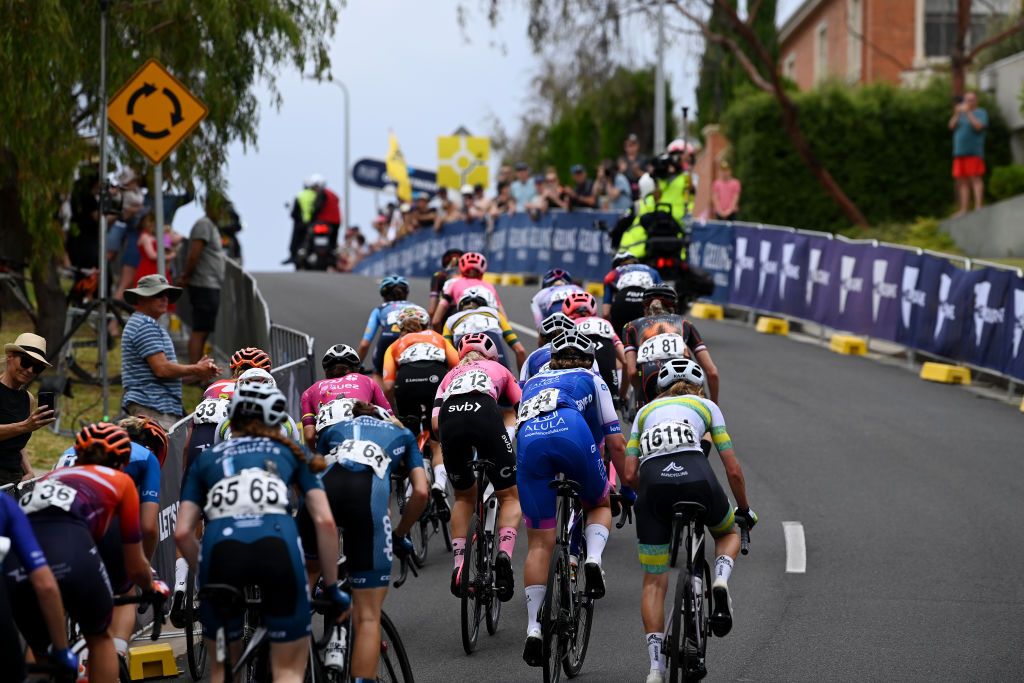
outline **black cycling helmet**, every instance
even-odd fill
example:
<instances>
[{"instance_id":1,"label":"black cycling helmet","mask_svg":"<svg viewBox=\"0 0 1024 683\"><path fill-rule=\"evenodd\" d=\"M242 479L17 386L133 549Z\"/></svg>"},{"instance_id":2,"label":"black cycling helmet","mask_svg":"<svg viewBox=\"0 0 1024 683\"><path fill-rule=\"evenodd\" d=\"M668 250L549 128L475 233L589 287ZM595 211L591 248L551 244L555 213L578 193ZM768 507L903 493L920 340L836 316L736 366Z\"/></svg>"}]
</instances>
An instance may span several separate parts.
<instances>
[{"instance_id":1,"label":"black cycling helmet","mask_svg":"<svg viewBox=\"0 0 1024 683\"><path fill-rule=\"evenodd\" d=\"M329 348L325 353L322 359L322 368L326 369L337 364L344 364L354 368L359 366L360 360L357 351L350 346L345 344L336 344Z\"/></svg>"},{"instance_id":2,"label":"black cycling helmet","mask_svg":"<svg viewBox=\"0 0 1024 683\"><path fill-rule=\"evenodd\" d=\"M441 259L441 269L449 269L452 258L460 258L465 253L464 250L456 248L452 248L445 251Z\"/></svg>"},{"instance_id":3,"label":"black cycling helmet","mask_svg":"<svg viewBox=\"0 0 1024 683\"><path fill-rule=\"evenodd\" d=\"M670 302L674 305L678 300L678 296L675 290L670 284L664 283L652 285L646 288L643 293L642 300L645 305L649 302L656 299L666 300Z\"/></svg>"},{"instance_id":4,"label":"black cycling helmet","mask_svg":"<svg viewBox=\"0 0 1024 683\"><path fill-rule=\"evenodd\" d=\"M616 253L612 261L612 267L617 267L629 261L638 261L637 257L629 251L621 251Z\"/></svg>"}]
</instances>

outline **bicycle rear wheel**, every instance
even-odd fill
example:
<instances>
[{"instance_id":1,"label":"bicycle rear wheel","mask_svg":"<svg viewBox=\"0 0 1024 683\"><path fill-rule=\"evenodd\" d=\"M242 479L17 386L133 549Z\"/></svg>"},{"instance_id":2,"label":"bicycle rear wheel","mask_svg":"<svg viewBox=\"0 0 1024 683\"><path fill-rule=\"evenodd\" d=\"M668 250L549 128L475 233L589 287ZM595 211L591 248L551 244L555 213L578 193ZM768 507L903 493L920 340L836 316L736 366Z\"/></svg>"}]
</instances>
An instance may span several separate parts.
<instances>
[{"instance_id":1,"label":"bicycle rear wheel","mask_svg":"<svg viewBox=\"0 0 1024 683\"><path fill-rule=\"evenodd\" d=\"M681 680L684 669L682 645L683 637L684 592L690 582L689 573L684 570L679 573L675 588L673 605L669 627L669 631L666 635L663 647L667 647L666 655L669 665L669 683L677 683Z\"/></svg>"},{"instance_id":2,"label":"bicycle rear wheel","mask_svg":"<svg viewBox=\"0 0 1024 683\"><path fill-rule=\"evenodd\" d=\"M486 555L486 569L480 574L486 578L488 589L488 599L486 607L486 627L489 635L494 635L497 631L501 613L502 604L497 595L494 585L495 576L493 563L495 555L494 549L495 545L493 533L488 530L480 547L485 549Z\"/></svg>"},{"instance_id":3,"label":"bicycle rear wheel","mask_svg":"<svg viewBox=\"0 0 1024 683\"><path fill-rule=\"evenodd\" d=\"M419 520L414 524L410 535L413 541L414 549L411 558L417 568L421 568L425 565L428 549L429 538L431 533L429 528L430 522L425 510Z\"/></svg>"},{"instance_id":4,"label":"bicycle rear wheel","mask_svg":"<svg viewBox=\"0 0 1024 683\"><path fill-rule=\"evenodd\" d=\"M561 671L561 661L564 655L564 646L562 614L566 599L567 587L565 581L569 568L566 548L556 545L549 572L545 602L542 608L542 619L541 623L544 653L543 673L545 683L558 683Z\"/></svg>"},{"instance_id":5,"label":"bicycle rear wheel","mask_svg":"<svg viewBox=\"0 0 1024 683\"><path fill-rule=\"evenodd\" d=\"M203 637L198 615L198 597L196 593L196 578L192 569L187 572L185 600L185 627L186 657L191 678L195 681L201 680L206 671L207 661L206 643Z\"/></svg>"},{"instance_id":6,"label":"bicycle rear wheel","mask_svg":"<svg viewBox=\"0 0 1024 683\"><path fill-rule=\"evenodd\" d=\"M474 555L476 551L477 539L483 536L482 522L475 513L470 521L469 528L470 536L466 543L460 587L461 615L461 631L463 647L467 655L472 653L477 646L483 607L481 596L481 585L485 577L481 576L477 567Z\"/></svg>"},{"instance_id":7,"label":"bicycle rear wheel","mask_svg":"<svg viewBox=\"0 0 1024 683\"><path fill-rule=\"evenodd\" d=\"M396 628L386 613L381 611L381 650L378 679L382 683L413 683L414 679L412 669L404 645Z\"/></svg>"},{"instance_id":8,"label":"bicycle rear wheel","mask_svg":"<svg viewBox=\"0 0 1024 683\"><path fill-rule=\"evenodd\" d=\"M586 590L584 574L579 571L575 572L576 581L571 580L573 573L570 567L570 586L569 601L572 607L570 615L573 626L571 634L566 643L566 655L563 661L563 668L567 676L571 678L576 676L580 673L587 653L594 612L594 600L586 596ZM585 549L581 549L581 558L586 556Z\"/></svg>"}]
</instances>

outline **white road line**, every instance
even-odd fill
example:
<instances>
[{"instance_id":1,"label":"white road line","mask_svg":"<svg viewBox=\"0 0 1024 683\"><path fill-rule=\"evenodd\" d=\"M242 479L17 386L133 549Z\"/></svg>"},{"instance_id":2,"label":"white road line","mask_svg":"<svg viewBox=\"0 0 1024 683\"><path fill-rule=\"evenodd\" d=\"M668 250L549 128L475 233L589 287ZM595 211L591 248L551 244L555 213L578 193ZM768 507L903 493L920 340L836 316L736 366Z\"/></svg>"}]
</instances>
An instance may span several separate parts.
<instances>
[{"instance_id":1,"label":"white road line","mask_svg":"<svg viewBox=\"0 0 1024 683\"><path fill-rule=\"evenodd\" d=\"M804 530L801 522L788 521L782 522L786 546L786 573L806 573L806 548Z\"/></svg>"},{"instance_id":2,"label":"white road line","mask_svg":"<svg viewBox=\"0 0 1024 683\"><path fill-rule=\"evenodd\" d=\"M537 331L535 328L529 327L513 321L509 320L508 322L510 327L519 332L523 334L528 335L532 338L536 337Z\"/></svg>"}]
</instances>

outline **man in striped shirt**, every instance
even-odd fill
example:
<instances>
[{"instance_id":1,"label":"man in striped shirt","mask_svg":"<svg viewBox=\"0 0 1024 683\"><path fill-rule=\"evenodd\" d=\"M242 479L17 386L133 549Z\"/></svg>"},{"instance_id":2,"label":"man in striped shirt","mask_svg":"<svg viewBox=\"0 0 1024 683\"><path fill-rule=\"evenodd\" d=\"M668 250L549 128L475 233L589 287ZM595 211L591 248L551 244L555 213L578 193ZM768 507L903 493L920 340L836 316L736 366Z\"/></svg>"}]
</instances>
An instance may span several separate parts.
<instances>
[{"instance_id":1,"label":"man in striped shirt","mask_svg":"<svg viewBox=\"0 0 1024 683\"><path fill-rule=\"evenodd\" d=\"M195 364L178 364L173 343L167 331L157 323L159 318L166 313L169 305L180 297L182 290L169 284L165 277L155 274L140 278L137 287L125 290L125 300L136 309L127 322L122 335L122 379L124 391L121 408L129 415L151 417L168 430L182 417L182 378L195 378L206 383L218 375L220 370L211 358L204 356Z\"/></svg>"}]
</instances>

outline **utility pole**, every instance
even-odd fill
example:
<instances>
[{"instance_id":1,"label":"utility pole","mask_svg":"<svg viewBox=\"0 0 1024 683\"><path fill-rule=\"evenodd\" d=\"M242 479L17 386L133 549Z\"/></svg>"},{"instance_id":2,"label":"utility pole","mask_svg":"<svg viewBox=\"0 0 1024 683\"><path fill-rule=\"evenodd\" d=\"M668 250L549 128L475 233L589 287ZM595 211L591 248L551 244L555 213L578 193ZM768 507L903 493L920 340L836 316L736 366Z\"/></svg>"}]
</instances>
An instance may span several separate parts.
<instances>
[{"instance_id":1,"label":"utility pole","mask_svg":"<svg viewBox=\"0 0 1024 683\"><path fill-rule=\"evenodd\" d=\"M99 93L100 113L99 117L100 131L99 139L100 151L100 165L99 172L100 184L99 231L99 281L98 285L99 307L98 346L97 371L101 380L102 420L109 420L109 384L107 368L108 340L107 322L109 289L107 284L106 237L107 229L106 214L109 191L107 180L107 146L106 141L108 129L107 109L106 74L107 13L111 0L99 0L100 12L100 88Z\"/></svg>"},{"instance_id":2,"label":"utility pole","mask_svg":"<svg viewBox=\"0 0 1024 683\"><path fill-rule=\"evenodd\" d=\"M654 156L664 152L666 145L665 98L665 85L664 62L665 40L664 26L665 20L664 0L659 0L658 4L656 61L653 144L654 148L653 152Z\"/></svg>"}]
</instances>

